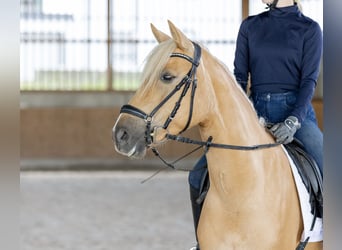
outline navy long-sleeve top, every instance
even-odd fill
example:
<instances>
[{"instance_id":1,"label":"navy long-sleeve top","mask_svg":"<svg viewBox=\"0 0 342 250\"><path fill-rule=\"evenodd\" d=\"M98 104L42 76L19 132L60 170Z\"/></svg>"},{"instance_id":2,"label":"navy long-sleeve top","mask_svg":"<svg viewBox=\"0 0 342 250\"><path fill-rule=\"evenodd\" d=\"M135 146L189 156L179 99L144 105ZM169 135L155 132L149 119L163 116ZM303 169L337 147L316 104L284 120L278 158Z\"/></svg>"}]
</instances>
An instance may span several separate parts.
<instances>
[{"instance_id":1,"label":"navy long-sleeve top","mask_svg":"<svg viewBox=\"0 0 342 250\"><path fill-rule=\"evenodd\" d=\"M308 108L311 102L319 73L319 68L322 51L322 32L318 23L303 15L296 5L287 7L271 9L260 14L246 18L241 24L237 39L234 64L234 74L236 79L245 91L247 86L248 76L250 72L251 89L252 93L281 93L289 91L293 91L297 92L297 100L294 109L290 115L296 116L301 123L304 119Z\"/></svg>"}]
</instances>

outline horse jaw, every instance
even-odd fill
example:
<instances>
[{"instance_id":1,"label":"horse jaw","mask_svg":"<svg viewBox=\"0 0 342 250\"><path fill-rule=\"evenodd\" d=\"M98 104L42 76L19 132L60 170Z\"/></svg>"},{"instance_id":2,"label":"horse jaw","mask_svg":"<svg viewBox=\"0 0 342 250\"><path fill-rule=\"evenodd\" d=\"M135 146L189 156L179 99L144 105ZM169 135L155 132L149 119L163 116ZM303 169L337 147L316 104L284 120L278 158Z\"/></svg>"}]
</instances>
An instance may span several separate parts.
<instances>
[{"instance_id":1,"label":"horse jaw","mask_svg":"<svg viewBox=\"0 0 342 250\"><path fill-rule=\"evenodd\" d=\"M118 153L131 158L138 159L142 159L146 154L145 131L145 124L142 120L131 117L125 116L120 115L117 121L112 130L112 138L114 145L115 149Z\"/></svg>"}]
</instances>

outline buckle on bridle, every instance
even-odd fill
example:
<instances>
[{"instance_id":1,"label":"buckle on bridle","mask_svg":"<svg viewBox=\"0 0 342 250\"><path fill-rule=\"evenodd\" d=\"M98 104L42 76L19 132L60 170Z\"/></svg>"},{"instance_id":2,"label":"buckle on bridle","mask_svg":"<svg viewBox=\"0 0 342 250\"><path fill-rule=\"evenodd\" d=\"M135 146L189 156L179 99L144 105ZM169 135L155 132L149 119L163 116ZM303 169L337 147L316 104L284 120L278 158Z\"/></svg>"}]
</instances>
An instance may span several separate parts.
<instances>
[{"instance_id":1,"label":"buckle on bridle","mask_svg":"<svg viewBox=\"0 0 342 250\"><path fill-rule=\"evenodd\" d=\"M152 116L148 116L143 120L147 123L152 123L153 117Z\"/></svg>"}]
</instances>

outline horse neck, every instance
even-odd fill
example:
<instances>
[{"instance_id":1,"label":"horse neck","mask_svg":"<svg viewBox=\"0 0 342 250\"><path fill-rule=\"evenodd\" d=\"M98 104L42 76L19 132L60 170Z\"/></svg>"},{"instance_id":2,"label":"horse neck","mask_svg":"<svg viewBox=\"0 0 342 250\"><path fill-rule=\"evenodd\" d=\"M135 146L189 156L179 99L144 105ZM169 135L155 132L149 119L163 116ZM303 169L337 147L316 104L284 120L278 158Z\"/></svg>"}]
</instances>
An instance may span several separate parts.
<instances>
[{"instance_id":1,"label":"horse neck","mask_svg":"<svg viewBox=\"0 0 342 250\"><path fill-rule=\"evenodd\" d=\"M245 94L238 85L230 72L217 60L211 56L207 55L209 60L204 60L207 73L211 72L209 78L212 83L213 89L212 93L216 96L210 98L214 103L211 108L209 116L200 128L201 135L205 138L212 135L216 142L229 144L246 145L254 145L259 144L272 143L273 141L272 137L265 131L264 127L260 124L255 111L251 103Z\"/></svg>"},{"instance_id":2,"label":"horse neck","mask_svg":"<svg viewBox=\"0 0 342 250\"><path fill-rule=\"evenodd\" d=\"M212 74L206 79L211 79L213 88L212 91L206 90L207 93L212 93L216 96L210 96L207 101L211 102L215 100L211 105L207 119L200 124L199 128L202 139L206 140L209 136L213 136L213 142L218 143L245 146L274 143L274 139L272 137L259 122L255 110L245 94L237 84L234 78L224 66L215 60L208 60L207 64L202 65ZM263 149L250 151L210 148L206 155L208 163L208 167L210 180L218 194L222 194L221 199L239 199L238 193L246 193L259 197L262 193L267 183L276 180L274 183L281 182L283 177L290 173L285 168L279 169L271 167L275 165L286 164L286 160L285 155L281 147L277 147L270 149ZM234 190L239 192L229 192L226 190ZM271 187L277 191L277 186Z\"/></svg>"}]
</instances>

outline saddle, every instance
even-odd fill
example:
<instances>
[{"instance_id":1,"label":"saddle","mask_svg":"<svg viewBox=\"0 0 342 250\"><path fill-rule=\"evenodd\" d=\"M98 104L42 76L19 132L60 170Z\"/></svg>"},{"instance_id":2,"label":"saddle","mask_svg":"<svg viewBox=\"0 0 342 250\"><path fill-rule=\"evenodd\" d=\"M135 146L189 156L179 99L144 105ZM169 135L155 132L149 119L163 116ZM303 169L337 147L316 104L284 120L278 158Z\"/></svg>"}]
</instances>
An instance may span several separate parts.
<instances>
[{"instance_id":1,"label":"saddle","mask_svg":"<svg viewBox=\"0 0 342 250\"><path fill-rule=\"evenodd\" d=\"M301 142L296 139L294 139L291 143L284 145L287 151L294 162L298 170L300 176L309 194L310 199L311 213L316 217L322 218L323 214L323 188L322 181L323 183L323 178L318 166L312 156L305 152L301 143Z\"/></svg>"}]
</instances>

